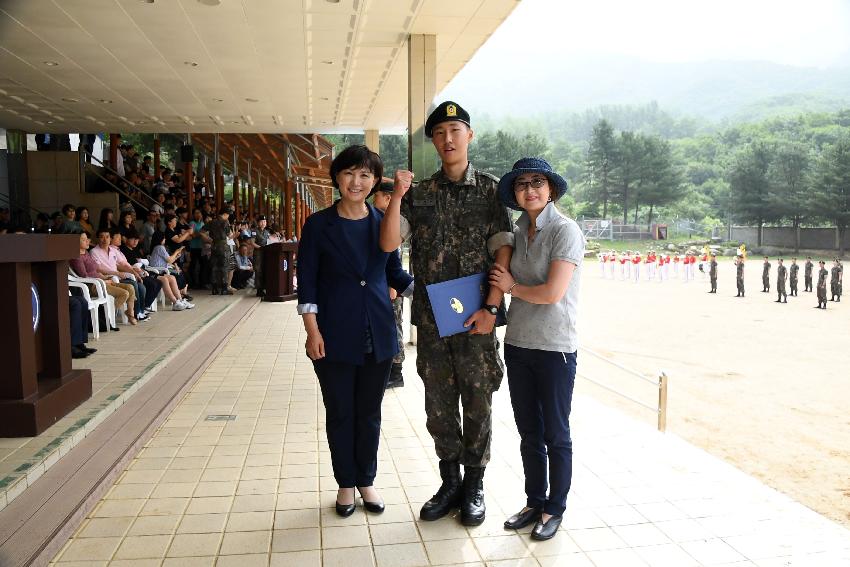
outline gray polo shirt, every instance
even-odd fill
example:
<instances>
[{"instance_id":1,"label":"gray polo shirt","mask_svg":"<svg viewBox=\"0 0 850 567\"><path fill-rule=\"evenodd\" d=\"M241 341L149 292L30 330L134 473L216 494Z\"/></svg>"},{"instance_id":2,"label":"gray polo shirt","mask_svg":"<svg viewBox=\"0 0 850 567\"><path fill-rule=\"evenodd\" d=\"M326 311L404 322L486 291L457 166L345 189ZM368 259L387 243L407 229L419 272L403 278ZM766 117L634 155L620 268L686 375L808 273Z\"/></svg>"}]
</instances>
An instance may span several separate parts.
<instances>
[{"instance_id":1,"label":"gray polo shirt","mask_svg":"<svg viewBox=\"0 0 850 567\"><path fill-rule=\"evenodd\" d=\"M546 305L532 304L515 297L511 298L505 338L505 343L518 347L568 353L576 352L578 346L576 326L580 278L585 247L585 237L576 222L561 215L554 204L550 202L536 219L536 232L533 242L528 241L529 218L526 212L521 213L514 231L515 245L511 263L511 273L517 282L525 286L536 286L546 283L550 265L553 260L561 260L573 263L576 267L567 291L558 303Z\"/></svg>"}]
</instances>

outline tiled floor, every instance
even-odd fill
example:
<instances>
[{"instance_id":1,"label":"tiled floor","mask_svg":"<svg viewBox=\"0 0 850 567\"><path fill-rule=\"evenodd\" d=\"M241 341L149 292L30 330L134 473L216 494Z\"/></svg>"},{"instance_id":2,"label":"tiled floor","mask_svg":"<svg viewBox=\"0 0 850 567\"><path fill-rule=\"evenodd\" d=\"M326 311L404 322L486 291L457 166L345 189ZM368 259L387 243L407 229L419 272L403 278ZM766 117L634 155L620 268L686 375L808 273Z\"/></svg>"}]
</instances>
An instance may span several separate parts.
<instances>
[{"instance_id":1,"label":"tiled floor","mask_svg":"<svg viewBox=\"0 0 850 567\"><path fill-rule=\"evenodd\" d=\"M233 304L237 297L214 297L205 292L197 292L194 309L181 312L173 312L162 307L151 317L151 321L134 326L122 325L119 332L103 332L98 340L91 339L88 346L98 349L97 353L85 359L73 360L73 368L88 368L92 370L92 396L40 435L33 438L0 438L0 509L21 492L89 432L94 425L129 395L168 358L178 352L195 333Z\"/></svg>"},{"instance_id":2,"label":"tiled floor","mask_svg":"<svg viewBox=\"0 0 850 567\"><path fill-rule=\"evenodd\" d=\"M332 509L336 491L324 437L321 397L309 362L303 353L303 332L293 304L261 304L238 330L207 371L55 558L56 565L191 565L393 567L460 564L623 567L683 567L704 565L837 567L850 565L850 532L675 437L661 434L583 396L575 397L573 418L575 471L565 524L554 540L535 544L526 533L505 532L501 522L524 504L518 446L506 385L498 393L495 400L493 457L485 478L488 512L484 525L466 529L453 517L430 523L417 521L418 508L437 488L438 478L431 440L425 429L422 386L414 372L414 349L408 349L405 388L390 391L386 398L377 485L388 507L383 515L367 515L360 507L352 517L341 520ZM209 421L209 415L236 415L234 421Z\"/></svg>"}]
</instances>

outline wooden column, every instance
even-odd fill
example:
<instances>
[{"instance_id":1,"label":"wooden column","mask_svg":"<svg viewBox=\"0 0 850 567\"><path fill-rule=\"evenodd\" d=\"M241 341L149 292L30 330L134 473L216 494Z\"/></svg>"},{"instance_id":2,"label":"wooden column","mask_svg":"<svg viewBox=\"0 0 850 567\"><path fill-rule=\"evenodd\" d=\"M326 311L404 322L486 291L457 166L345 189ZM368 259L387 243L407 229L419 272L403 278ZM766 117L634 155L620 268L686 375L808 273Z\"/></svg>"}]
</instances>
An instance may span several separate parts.
<instances>
[{"instance_id":1,"label":"wooden column","mask_svg":"<svg viewBox=\"0 0 850 567\"><path fill-rule=\"evenodd\" d=\"M224 204L224 185L222 168L220 162L216 162L214 166L215 168L215 190L216 208L221 208Z\"/></svg>"},{"instance_id":2,"label":"wooden column","mask_svg":"<svg viewBox=\"0 0 850 567\"><path fill-rule=\"evenodd\" d=\"M153 174L154 178L159 178L159 171L161 164L161 142L158 134L154 134L153 147L154 154L153 157Z\"/></svg>"},{"instance_id":3,"label":"wooden column","mask_svg":"<svg viewBox=\"0 0 850 567\"><path fill-rule=\"evenodd\" d=\"M118 134L110 133L109 136L109 167L117 172L117 158L119 141Z\"/></svg>"},{"instance_id":4,"label":"wooden column","mask_svg":"<svg viewBox=\"0 0 850 567\"><path fill-rule=\"evenodd\" d=\"M207 159L204 167L205 185L204 195L208 200L211 195L211 192L214 187L213 171L212 164L212 160Z\"/></svg>"},{"instance_id":5,"label":"wooden column","mask_svg":"<svg viewBox=\"0 0 850 567\"><path fill-rule=\"evenodd\" d=\"M184 185L187 192L188 200L188 206L190 213L195 207L195 198L194 185L192 179L192 172L193 164L191 160L187 162L184 162L183 173ZM187 134L186 141L187 144L191 144L191 134Z\"/></svg>"},{"instance_id":6,"label":"wooden column","mask_svg":"<svg viewBox=\"0 0 850 567\"><path fill-rule=\"evenodd\" d=\"M286 184L284 198L284 221L283 225L285 229L286 238L291 238L294 236L292 215L293 211L293 196L294 182L290 179Z\"/></svg>"},{"instance_id":7,"label":"wooden column","mask_svg":"<svg viewBox=\"0 0 850 567\"><path fill-rule=\"evenodd\" d=\"M254 199L253 188L249 183L247 186L248 211L248 216L249 220L252 220L254 216Z\"/></svg>"},{"instance_id":8,"label":"wooden column","mask_svg":"<svg viewBox=\"0 0 850 567\"><path fill-rule=\"evenodd\" d=\"M301 237L301 218L302 214L301 205L301 197L300 192L296 192L295 199L295 234L296 238L300 241Z\"/></svg>"},{"instance_id":9,"label":"wooden column","mask_svg":"<svg viewBox=\"0 0 850 567\"><path fill-rule=\"evenodd\" d=\"M233 180L233 199L234 213L238 219L240 217L240 195L241 189L238 175L234 175Z\"/></svg>"}]
</instances>

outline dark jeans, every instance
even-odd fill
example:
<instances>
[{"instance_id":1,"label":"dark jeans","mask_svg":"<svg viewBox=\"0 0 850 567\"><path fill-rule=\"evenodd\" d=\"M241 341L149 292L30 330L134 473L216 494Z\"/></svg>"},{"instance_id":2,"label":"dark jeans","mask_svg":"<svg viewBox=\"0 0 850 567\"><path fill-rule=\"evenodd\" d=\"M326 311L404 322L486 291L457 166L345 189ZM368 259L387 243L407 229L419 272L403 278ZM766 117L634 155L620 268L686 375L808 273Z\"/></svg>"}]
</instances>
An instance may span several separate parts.
<instances>
[{"instance_id":1,"label":"dark jeans","mask_svg":"<svg viewBox=\"0 0 850 567\"><path fill-rule=\"evenodd\" d=\"M83 297L69 296L69 306L70 324L71 342L72 346L80 346L87 344L88 334L88 327L86 317L88 314L88 303Z\"/></svg>"},{"instance_id":2,"label":"dark jeans","mask_svg":"<svg viewBox=\"0 0 850 567\"><path fill-rule=\"evenodd\" d=\"M340 487L372 486L376 473L381 419L381 405L392 362L391 358L377 363L373 354L368 354L363 365L356 365L323 359L312 362L319 380L326 410L326 430L335 479Z\"/></svg>"},{"instance_id":3,"label":"dark jeans","mask_svg":"<svg viewBox=\"0 0 850 567\"><path fill-rule=\"evenodd\" d=\"M525 487L528 507L541 508L547 514L560 515L564 513L572 475L572 443L570 435L569 419L577 362L576 353L567 353L521 348L506 344L504 349L511 400L517 428L521 438L520 448L525 476Z\"/></svg>"},{"instance_id":4,"label":"dark jeans","mask_svg":"<svg viewBox=\"0 0 850 567\"><path fill-rule=\"evenodd\" d=\"M143 283L145 290L144 308L150 308L155 303L162 288L162 284L156 277L150 276L143 277Z\"/></svg>"},{"instance_id":5,"label":"dark jeans","mask_svg":"<svg viewBox=\"0 0 850 567\"><path fill-rule=\"evenodd\" d=\"M146 303L146 287L134 278L126 278L121 280L121 283L130 284L135 288L135 294L136 298L134 306L134 315L138 317L144 310Z\"/></svg>"},{"instance_id":6,"label":"dark jeans","mask_svg":"<svg viewBox=\"0 0 850 567\"><path fill-rule=\"evenodd\" d=\"M189 278L190 287L193 289L199 289L203 288L205 283L204 278L204 266L205 260L202 254L202 248L189 248L190 257Z\"/></svg>"}]
</instances>

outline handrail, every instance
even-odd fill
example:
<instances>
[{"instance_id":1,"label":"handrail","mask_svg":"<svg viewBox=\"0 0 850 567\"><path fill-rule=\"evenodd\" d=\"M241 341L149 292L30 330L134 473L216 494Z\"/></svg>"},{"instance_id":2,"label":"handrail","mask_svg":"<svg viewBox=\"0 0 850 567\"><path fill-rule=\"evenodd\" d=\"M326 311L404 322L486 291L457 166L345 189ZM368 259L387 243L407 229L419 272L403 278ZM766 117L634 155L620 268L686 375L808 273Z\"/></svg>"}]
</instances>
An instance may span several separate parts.
<instances>
[{"instance_id":1,"label":"handrail","mask_svg":"<svg viewBox=\"0 0 850 567\"><path fill-rule=\"evenodd\" d=\"M582 373L576 372L576 375L586 380L599 387L656 413L657 419L657 430L661 432L666 432L667 414L667 403L668 385L669 379L666 372L661 370L656 381L640 373L611 360L585 347L578 347L583 351L621 370L657 387L658 391L657 405L650 405L616 389L600 382Z\"/></svg>"},{"instance_id":2,"label":"handrail","mask_svg":"<svg viewBox=\"0 0 850 567\"><path fill-rule=\"evenodd\" d=\"M103 161L92 154L83 150L83 153L91 158L91 159L96 160L101 167L123 179L131 187L132 187L151 201L151 205L156 204L156 200L139 187L132 184L121 176L117 171L106 165ZM102 179L106 179L96 171L92 170ZM150 208L138 203L147 210ZM89 162L87 165L91 165Z\"/></svg>"},{"instance_id":3,"label":"handrail","mask_svg":"<svg viewBox=\"0 0 850 567\"><path fill-rule=\"evenodd\" d=\"M5 203L7 204L10 209L13 208L19 211L30 212L34 212L38 214L47 214L46 212L35 208L31 206L28 206L29 211L25 208L18 205L12 205L10 197L7 195L0 193L0 198L4 199Z\"/></svg>"},{"instance_id":4,"label":"handrail","mask_svg":"<svg viewBox=\"0 0 850 567\"><path fill-rule=\"evenodd\" d=\"M90 171L95 175L107 183L117 192L125 196L129 201L137 204L146 211L150 211L150 208L135 199L115 184L95 170L91 164L86 164ZM142 194L146 194L143 191Z\"/></svg>"}]
</instances>

